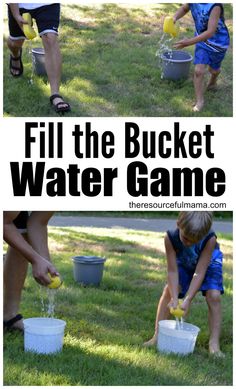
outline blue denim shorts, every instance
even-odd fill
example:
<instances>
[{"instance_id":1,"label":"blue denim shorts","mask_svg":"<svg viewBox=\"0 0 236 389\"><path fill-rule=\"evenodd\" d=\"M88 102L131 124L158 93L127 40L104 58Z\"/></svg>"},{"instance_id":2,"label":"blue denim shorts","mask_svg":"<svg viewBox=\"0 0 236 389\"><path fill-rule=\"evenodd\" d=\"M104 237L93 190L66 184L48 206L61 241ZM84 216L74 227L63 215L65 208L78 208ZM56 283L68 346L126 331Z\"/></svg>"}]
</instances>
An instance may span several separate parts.
<instances>
[{"instance_id":1,"label":"blue denim shorts","mask_svg":"<svg viewBox=\"0 0 236 389\"><path fill-rule=\"evenodd\" d=\"M215 52L211 50L208 50L197 44L196 44L195 48L194 59L194 64L202 64L209 65L212 69L217 70L219 70L221 66L221 62L222 62L225 56L226 52Z\"/></svg>"},{"instance_id":2,"label":"blue denim shorts","mask_svg":"<svg viewBox=\"0 0 236 389\"><path fill-rule=\"evenodd\" d=\"M224 293L223 282L222 267L222 263L216 262L212 262L208 267L206 272L205 277L199 291L201 291L204 296L208 290L219 290L222 294ZM179 280L180 290L179 298L183 298L187 292L190 284L192 280L195 270L190 270L185 268L182 264L178 263Z\"/></svg>"}]
</instances>

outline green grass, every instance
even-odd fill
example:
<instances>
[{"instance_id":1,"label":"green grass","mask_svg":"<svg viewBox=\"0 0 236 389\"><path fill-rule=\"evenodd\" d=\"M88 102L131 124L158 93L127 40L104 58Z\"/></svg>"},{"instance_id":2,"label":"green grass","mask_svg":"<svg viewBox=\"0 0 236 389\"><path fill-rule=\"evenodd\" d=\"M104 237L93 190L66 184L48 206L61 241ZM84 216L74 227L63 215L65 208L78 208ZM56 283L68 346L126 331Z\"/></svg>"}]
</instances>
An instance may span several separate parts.
<instances>
[{"instance_id":1,"label":"green grass","mask_svg":"<svg viewBox=\"0 0 236 389\"><path fill-rule=\"evenodd\" d=\"M205 108L201 113L195 114L191 111L194 100L194 92L192 79L193 65L189 79L184 82L177 82L161 80L161 69L155 56L161 36L164 17L169 14L173 14L178 7L178 4L127 4L105 3L95 5L62 5L62 12L60 32L60 40L63 59L63 75L61 87L61 93L71 104L73 109L69 116L146 116L150 117L189 116L232 116L232 44L223 63L221 75L219 81L219 91L207 94ZM30 42L26 42L23 58L25 69L24 77L14 80L9 74L8 66L9 58L6 41L8 35L6 14L5 16L4 28L4 116L51 116L56 115L49 106L49 87L46 79L34 76L32 85L30 84L31 72ZM190 15L181 20L181 37L192 37L194 32L193 23ZM232 4L225 5L227 24L232 37ZM33 43L34 48L42 45L38 37ZM189 50L193 54L193 46Z\"/></svg>"},{"instance_id":2,"label":"green grass","mask_svg":"<svg viewBox=\"0 0 236 389\"><path fill-rule=\"evenodd\" d=\"M12 386L45 386L64 385L74 386L91 385L128 386L145 385L153 386L160 385L202 385L206 386L217 385L232 385L232 242L227 235L220 235L220 244L225 256L224 269L225 293L222 299L223 311L222 340L222 349L226 354L225 359L216 359L209 357L207 350L208 337L207 308L203 297L199 294L194 301L187 321L201 327L194 353L186 358L173 355L162 355L154 349L144 349L141 344L153 334L156 304L166 280L166 265L163 242L163 234L157 233L119 229L75 228L51 228L49 230L49 241L52 258L64 280L63 286L56 292L56 302L55 317L63 319L67 322L63 351L57 355L45 356L23 352L23 336L9 333L4 335L4 384ZM107 258L101 287L82 287L73 281L71 256L80 255L101 255ZM38 286L29 274L23 291L21 312L26 317L42 316L41 296L45 298L47 290Z\"/></svg>"}]
</instances>

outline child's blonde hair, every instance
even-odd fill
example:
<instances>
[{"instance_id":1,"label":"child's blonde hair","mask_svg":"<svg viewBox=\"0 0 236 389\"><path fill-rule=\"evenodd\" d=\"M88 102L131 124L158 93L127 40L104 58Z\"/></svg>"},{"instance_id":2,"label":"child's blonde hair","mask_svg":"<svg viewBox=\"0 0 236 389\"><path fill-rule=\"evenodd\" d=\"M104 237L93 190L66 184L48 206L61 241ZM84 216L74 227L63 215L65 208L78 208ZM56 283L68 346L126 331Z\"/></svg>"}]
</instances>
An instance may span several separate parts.
<instances>
[{"instance_id":1,"label":"child's blonde hair","mask_svg":"<svg viewBox=\"0 0 236 389\"><path fill-rule=\"evenodd\" d=\"M181 229L186 237L191 239L195 241L198 241L202 239L209 231L212 225L212 216L213 218L212 212L203 211L199 211L187 212L183 211L179 213L179 214L177 222L178 227Z\"/></svg>"}]
</instances>

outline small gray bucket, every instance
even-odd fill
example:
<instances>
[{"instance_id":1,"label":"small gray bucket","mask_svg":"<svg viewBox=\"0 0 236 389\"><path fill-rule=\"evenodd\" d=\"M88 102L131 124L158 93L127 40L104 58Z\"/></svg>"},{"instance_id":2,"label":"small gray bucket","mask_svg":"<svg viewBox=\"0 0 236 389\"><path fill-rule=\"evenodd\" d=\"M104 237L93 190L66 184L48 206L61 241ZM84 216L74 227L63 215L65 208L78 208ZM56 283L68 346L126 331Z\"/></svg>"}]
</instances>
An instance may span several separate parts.
<instances>
[{"instance_id":1,"label":"small gray bucket","mask_svg":"<svg viewBox=\"0 0 236 389\"><path fill-rule=\"evenodd\" d=\"M188 78L189 74L190 66L193 58L192 55L185 51L174 50L174 51L162 53L161 58L162 70L163 78L173 80L185 79Z\"/></svg>"},{"instance_id":2,"label":"small gray bucket","mask_svg":"<svg viewBox=\"0 0 236 389\"><path fill-rule=\"evenodd\" d=\"M93 256L74 256L76 257L72 257L72 259L74 266L73 270L74 276L75 281L84 285L94 285L98 286L102 280L104 265L105 260L106 262L106 258L99 257Z\"/></svg>"},{"instance_id":3,"label":"small gray bucket","mask_svg":"<svg viewBox=\"0 0 236 389\"><path fill-rule=\"evenodd\" d=\"M39 76L45 76L47 75L45 67L45 53L43 48L33 48L32 51L32 64L34 73Z\"/></svg>"}]
</instances>

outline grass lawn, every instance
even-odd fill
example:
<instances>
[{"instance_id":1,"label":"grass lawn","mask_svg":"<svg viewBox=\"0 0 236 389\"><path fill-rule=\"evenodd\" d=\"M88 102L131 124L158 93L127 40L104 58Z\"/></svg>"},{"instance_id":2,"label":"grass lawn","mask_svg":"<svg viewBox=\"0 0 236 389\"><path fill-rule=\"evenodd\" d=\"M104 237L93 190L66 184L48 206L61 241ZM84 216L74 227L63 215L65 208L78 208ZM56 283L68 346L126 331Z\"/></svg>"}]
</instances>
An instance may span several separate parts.
<instances>
[{"instance_id":1,"label":"grass lawn","mask_svg":"<svg viewBox=\"0 0 236 389\"><path fill-rule=\"evenodd\" d=\"M224 61L219 81L219 90L215 92L208 92L204 110L200 113L193 113L194 93L192 78L193 72L193 65L189 79L184 82L174 82L161 79L161 70L158 64L156 53L161 36L164 17L175 12L179 4L163 4L159 3L143 4L102 3L93 5L82 5L76 4L62 5L60 36L61 49L63 57L63 75L61 87L61 93L72 105L70 116L112 117L117 116L157 117L214 116L232 116L232 43ZM56 115L49 105L49 87L46 79L34 76L31 84L32 71L30 50L31 42L26 42L23 57L25 69L24 76L15 80L9 73L9 53L7 49L6 40L8 35L7 18L5 12L4 28L4 116L51 116ZM181 33L180 38L193 36L194 31L191 16L187 15L181 22ZM232 5L225 4L226 21L232 38ZM32 43L33 47L41 47L40 38L36 38ZM187 49L193 54L194 47Z\"/></svg>"},{"instance_id":2,"label":"grass lawn","mask_svg":"<svg viewBox=\"0 0 236 389\"><path fill-rule=\"evenodd\" d=\"M4 384L10 386L57 386L104 385L108 386L139 385L159 386L202 385L206 386L217 385L232 385L232 264L232 236L219 234L218 238L225 257L224 268L225 293L222 299L223 320L222 331L222 350L226 355L224 359L216 359L208 356L207 348L208 342L207 309L204 299L199 293L193 302L188 322L201 327L194 354L184 357L160 354L155 349L144 349L141 344L153 334L156 304L166 280L166 264L163 243L163 234L122 229L70 228L49 227L49 242L53 260L64 279L63 285L56 293L55 317L63 319L67 322L63 352L52 356L44 356L23 352L23 336L9 333L4 335ZM100 287L82 287L73 280L71 259L72 255L98 255L107 257L103 279ZM38 286L29 274L23 293L21 312L25 317L42 316L41 296L45 296L47 290Z\"/></svg>"},{"instance_id":3,"label":"grass lawn","mask_svg":"<svg viewBox=\"0 0 236 389\"><path fill-rule=\"evenodd\" d=\"M177 218L180 211L59 211L54 213L55 215L62 216L79 216L102 217L118 217L133 218L152 219L161 218L159 219L165 218L169 219L170 218ZM214 220L231 221L233 220L233 211L214 211L213 214Z\"/></svg>"}]
</instances>

